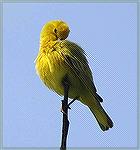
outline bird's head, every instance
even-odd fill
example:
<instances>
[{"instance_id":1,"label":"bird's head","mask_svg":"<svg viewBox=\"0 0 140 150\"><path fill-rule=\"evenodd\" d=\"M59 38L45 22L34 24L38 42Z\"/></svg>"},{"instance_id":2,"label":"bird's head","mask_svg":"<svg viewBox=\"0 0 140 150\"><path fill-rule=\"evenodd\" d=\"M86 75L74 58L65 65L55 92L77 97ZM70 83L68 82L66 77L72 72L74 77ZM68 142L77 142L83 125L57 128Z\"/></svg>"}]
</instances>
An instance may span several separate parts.
<instances>
[{"instance_id":1,"label":"bird's head","mask_svg":"<svg viewBox=\"0 0 140 150\"><path fill-rule=\"evenodd\" d=\"M68 25L64 22L60 20L54 20L52 21L51 21L45 24L42 29L41 34L41 38L43 38L47 36L50 38L52 39L50 40L65 40L68 36L70 31Z\"/></svg>"}]
</instances>

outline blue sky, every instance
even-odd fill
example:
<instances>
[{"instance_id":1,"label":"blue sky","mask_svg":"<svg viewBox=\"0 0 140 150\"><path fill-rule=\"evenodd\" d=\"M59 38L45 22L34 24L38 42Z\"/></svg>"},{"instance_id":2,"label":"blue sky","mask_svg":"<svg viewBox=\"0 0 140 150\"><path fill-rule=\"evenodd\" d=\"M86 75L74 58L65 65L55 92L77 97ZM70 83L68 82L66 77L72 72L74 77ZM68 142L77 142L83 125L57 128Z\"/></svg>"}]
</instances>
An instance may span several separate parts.
<instances>
[{"instance_id":1,"label":"blue sky","mask_svg":"<svg viewBox=\"0 0 140 150\"><path fill-rule=\"evenodd\" d=\"M133 3L48 3L5 3L3 7L3 133L4 147L59 147L61 138L62 115L60 111L62 97L51 91L44 86L36 74L34 60L37 55L39 47L39 36L42 26L47 22L51 20L60 19L68 23L71 31L68 40L75 42L81 46L86 52L89 63L93 73L95 85L96 85L98 92L104 99L103 105L105 109L114 121L114 127L106 132L102 132L90 111L84 105L77 101L72 106L69 114L70 124L68 139L68 147L137 147L137 60L137 5Z\"/></svg>"}]
</instances>

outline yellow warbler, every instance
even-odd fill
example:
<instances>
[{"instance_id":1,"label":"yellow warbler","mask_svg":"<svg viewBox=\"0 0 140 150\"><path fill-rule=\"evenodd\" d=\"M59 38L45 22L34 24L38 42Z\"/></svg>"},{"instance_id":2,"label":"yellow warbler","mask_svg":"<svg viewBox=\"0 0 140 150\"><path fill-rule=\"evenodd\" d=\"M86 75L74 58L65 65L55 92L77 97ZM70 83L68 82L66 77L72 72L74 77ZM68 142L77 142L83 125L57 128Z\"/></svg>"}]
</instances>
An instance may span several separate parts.
<instances>
[{"instance_id":1,"label":"yellow warbler","mask_svg":"<svg viewBox=\"0 0 140 150\"><path fill-rule=\"evenodd\" d=\"M64 95L64 88L62 82L66 74L67 76L70 84L68 97L73 99L75 98L84 104L87 105L95 117L100 127L103 131L108 130L108 129L113 127L113 123L112 121L103 108L100 103L104 100L97 94L97 91L93 82L92 74L85 56L84 51L81 47L74 43L67 40L66 39L68 36L70 30L69 29L68 25L64 22L60 20L54 20L45 24L42 29L40 36L40 46L38 55L36 59L36 69L37 73L46 86L54 91L58 94L60 95Z\"/></svg>"}]
</instances>

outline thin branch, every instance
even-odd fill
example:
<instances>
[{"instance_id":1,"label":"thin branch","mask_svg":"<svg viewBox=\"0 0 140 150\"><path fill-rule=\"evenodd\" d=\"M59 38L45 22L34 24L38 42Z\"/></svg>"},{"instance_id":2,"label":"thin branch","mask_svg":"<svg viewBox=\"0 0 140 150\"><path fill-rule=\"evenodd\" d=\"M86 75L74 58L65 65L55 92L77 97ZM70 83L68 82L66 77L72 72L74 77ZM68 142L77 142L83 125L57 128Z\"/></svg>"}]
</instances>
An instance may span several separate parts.
<instances>
[{"instance_id":1,"label":"thin branch","mask_svg":"<svg viewBox=\"0 0 140 150\"><path fill-rule=\"evenodd\" d=\"M68 78L66 75L65 77L62 83L63 83L64 89L64 100L62 100L62 105L63 115L63 119L62 134L61 145L60 150L66 150L67 138L69 126L68 113L68 97L69 87Z\"/></svg>"}]
</instances>

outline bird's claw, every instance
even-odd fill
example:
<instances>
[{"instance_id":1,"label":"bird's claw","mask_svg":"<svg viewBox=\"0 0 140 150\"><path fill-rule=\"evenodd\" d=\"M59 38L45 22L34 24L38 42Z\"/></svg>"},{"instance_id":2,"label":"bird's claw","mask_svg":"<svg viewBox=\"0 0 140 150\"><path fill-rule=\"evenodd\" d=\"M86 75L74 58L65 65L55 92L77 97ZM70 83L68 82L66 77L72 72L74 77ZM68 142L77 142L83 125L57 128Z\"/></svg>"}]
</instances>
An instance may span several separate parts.
<instances>
[{"instance_id":1,"label":"bird's claw","mask_svg":"<svg viewBox=\"0 0 140 150\"><path fill-rule=\"evenodd\" d=\"M61 107L61 112L65 114L66 114L63 107ZM66 107L65 105L65 108L70 109L71 109L69 105L69 103ZM63 104L63 99L62 102Z\"/></svg>"},{"instance_id":2,"label":"bird's claw","mask_svg":"<svg viewBox=\"0 0 140 150\"><path fill-rule=\"evenodd\" d=\"M61 109L61 112L66 115L67 115L64 111L62 107Z\"/></svg>"}]
</instances>

